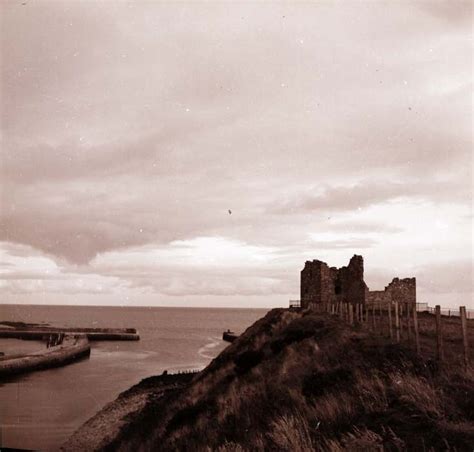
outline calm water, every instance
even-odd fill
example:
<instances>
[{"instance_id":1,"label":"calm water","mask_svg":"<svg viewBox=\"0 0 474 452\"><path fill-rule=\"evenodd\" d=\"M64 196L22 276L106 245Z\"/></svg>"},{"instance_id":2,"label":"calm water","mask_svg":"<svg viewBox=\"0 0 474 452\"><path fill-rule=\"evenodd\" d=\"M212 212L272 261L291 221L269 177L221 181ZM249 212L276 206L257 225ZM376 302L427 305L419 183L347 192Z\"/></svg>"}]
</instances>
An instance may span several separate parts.
<instances>
[{"instance_id":1,"label":"calm water","mask_svg":"<svg viewBox=\"0 0 474 452\"><path fill-rule=\"evenodd\" d=\"M159 374L164 370L173 371L202 368L228 345L221 340L222 330L229 328L240 333L265 314L266 310L234 309L103 307L27 306L0 305L0 319L38 323L44 322L57 326L96 327L133 327L138 329L142 340L135 342L92 342L91 358L60 368L30 373L0 383L0 446L4 447L48 450L57 448L82 424L121 392L148 376ZM42 342L0 339L0 350L9 353L36 350L45 346Z\"/></svg>"}]
</instances>

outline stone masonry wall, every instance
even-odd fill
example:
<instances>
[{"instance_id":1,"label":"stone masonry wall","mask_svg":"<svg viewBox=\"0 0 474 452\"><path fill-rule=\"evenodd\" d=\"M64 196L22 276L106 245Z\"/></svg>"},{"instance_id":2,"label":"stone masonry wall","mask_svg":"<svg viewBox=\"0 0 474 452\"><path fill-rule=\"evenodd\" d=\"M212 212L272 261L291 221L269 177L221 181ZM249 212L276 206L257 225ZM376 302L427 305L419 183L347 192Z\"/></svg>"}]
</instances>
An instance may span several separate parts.
<instances>
[{"instance_id":1,"label":"stone masonry wall","mask_svg":"<svg viewBox=\"0 0 474 452\"><path fill-rule=\"evenodd\" d=\"M348 266L338 270L337 274L335 292L336 292L338 301L343 301L358 304L364 304L367 287L364 281L364 268L362 256L354 255L351 259Z\"/></svg>"},{"instance_id":2,"label":"stone masonry wall","mask_svg":"<svg viewBox=\"0 0 474 452\"><path fill-rule=\"evenodd\" d=\"M330 302L341 301L364 304L367 288L363 279L363 260L362 256L354 256L347 267L342 267L340 270L335 267L330 267L325 263L319 260L307 261L304 268L301 273L301 291L300 298L302 307L307 308L314 304L318 304Z\"/></svg>"},{"instance_id":3,"label":"stone masonry wall","mask_svg":"<svg viewBox=\"0 0 474 452\"><path fill-rule=\"evenodd\" d=\"M390 284L385 288L385 291L390 293L391 295L392 302L405 303L412 304L416 304L416 278L403 278L405 279L394 278Z\"/></svg>"},{"instance_id":4,"label":"stone masonry wall","mask_svg":"<svg viewBox=\"0 0 474 452\"><path fill-rule=\"evenodd\" d=\"M300 298L302 307L307 308L314 303L318 304L323 302L327 295L327 290L326 283L322 281L326 279L327 272L326 270L328 267L326 263L318 260L307 261L304 268L301 273L301 291Z\"/></svg>"},{"instance_id":5,"label":"stone masonry wall","mask_svg":"<svg viewBox=\"0 0 474 452\"><path fill-rule=\"evenodd\" d=\"M339 268L330 267L324 262L318 260L306 261L305 266L301 272L300 299L302 308L310 308L316 305L331 302L343 301L355 304L372 304L396 302L414 304L416 303L416 278L410 278L401 279L394 278L384 291L370 291L364 281L364 264L362 256L354 255L347 266Z\"/></svg>"},{"instance_id":6,"label":"stone masonry wall","mask_svg":"<svg viewBox=\"0 0 474 452\"><path fill-rule=\"evenodd\" d=\"M367 303L371 305L373 304L377 305L380 304L384 304L391 303L392 300L390 291L382 290L384 291L368 291L366 295L366 299Z\"/></svg>"}]
</instances>

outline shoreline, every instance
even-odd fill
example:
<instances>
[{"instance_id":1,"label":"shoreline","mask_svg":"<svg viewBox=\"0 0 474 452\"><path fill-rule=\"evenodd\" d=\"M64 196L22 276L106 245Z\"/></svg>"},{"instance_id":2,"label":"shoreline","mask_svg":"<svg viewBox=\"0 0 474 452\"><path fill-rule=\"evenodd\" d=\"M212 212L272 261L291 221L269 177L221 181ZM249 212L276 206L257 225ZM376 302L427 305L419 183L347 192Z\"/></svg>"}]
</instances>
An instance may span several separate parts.
<instances>
[{"instance_id":1,"label":"shoreline","mask_svg":"<svg viewBox=\"0 0 474 452\"><path fill-rule=\"evenodd\" d=\"M93 451L107 449L113 450L116 445L120 444L123 438L135 429L139 431L146 426L146 418L154 413L157 404L161 404L167 400L173 398L187 387L199 372L192 372L188 373L166 374L148 377L121 393L112 401L107 404L73 433L60 448L61 451L79 451L88 450Z\"/></svg>"}]
</instances>

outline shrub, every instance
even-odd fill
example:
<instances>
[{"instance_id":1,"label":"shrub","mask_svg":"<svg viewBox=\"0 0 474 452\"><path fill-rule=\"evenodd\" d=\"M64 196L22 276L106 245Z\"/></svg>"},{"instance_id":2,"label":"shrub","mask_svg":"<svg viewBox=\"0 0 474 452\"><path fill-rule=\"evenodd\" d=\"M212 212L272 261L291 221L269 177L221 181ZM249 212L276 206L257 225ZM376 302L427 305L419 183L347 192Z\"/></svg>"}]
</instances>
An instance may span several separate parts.
<instances>
[{"instance_id":1,"label":"shrub","mask_svg":"<svg viewBox=\"0 0 474 452\"><path fill-rule=\"evenodd\" d=\"M279 334L275 338L270 344L272 351L276 354L280 353L283 349L293 343L298 342L311 337L319 337L324 334L327 328L323 320L310 317L306 317L295 320Z\"/></svg>"},{"instance_id":2,"label":"shrub","mask_svg":"<svg viewBox=\"0 0 474 452\"><path fill-rule=\"evenodd\" d=\"M307 397L313 397L322 395L335 387L352 384L354 378L352 370L348 367L339 367L335 369L326 371L318 371L314 372L305 378L303 382L303 394Z\"/></svg>"},{"instance_id":3,"label":"shrub","mask_svg":"<svg viewBox=\"0 0 474 452\"><path fill-rule=\"evenodd\" d=\"M292 451L309 451L314 450L312 443L308 425L305 418L300 415L287 414L289 415L284 415L272 422L272 430L269 434L269 439L274 445L277 450Z\"/></svg>"},{"instance_id":4,"label":"shrub","mask_svg":"<svg viewBox=\"0 0 474 452\"><path fill-rule=\"evenodd\" d=\"M382 437L374 432L365 428L361 429L355 428L350 432L345 434L339 439L329 439L323 440L319 446L318 450L323 451L339 452L352 451L356 452L375 451L384 451L384 446Z\"/></svg>"},{"instance_id":5,"label":"shrub","mask_svg":"<svg viewBox=\"0 0 474 452\"><path fill-rule=\"evenodd\" d=\"M234 360L236 373L240 375L244 374L257 365L263 360L264 355L261 350L251 350L243 352L237 355Z\"/></svg>"},{"instance_id":6,"label":"shrub","mask_svg":"<svg viewBox=\"0 0 474 452\"><path fill-rule=\"evenodd\" d=\"M401 402L410 409L416 412L421 413L429 417L440 418L443 411L440 396L436 390L425 378L407 374L390 374L391 388Z\"/></svg>"}]
</instances>

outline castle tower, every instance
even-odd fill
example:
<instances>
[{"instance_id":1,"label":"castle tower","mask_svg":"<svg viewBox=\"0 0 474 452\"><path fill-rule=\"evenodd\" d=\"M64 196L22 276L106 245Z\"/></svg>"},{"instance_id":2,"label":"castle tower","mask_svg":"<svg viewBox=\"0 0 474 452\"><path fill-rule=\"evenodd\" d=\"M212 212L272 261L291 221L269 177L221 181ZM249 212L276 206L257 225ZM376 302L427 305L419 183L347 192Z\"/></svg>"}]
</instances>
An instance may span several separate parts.
<instances>
[{"instance_id":1,"label":"castle tower","mask_svg":"<svg viewBox=\"0 0 474 452\"><path fill-rule=\"evenodd\" d=\"M317 260L307 261L301 273L300 298L302 308L310 308L322 304L330 302L343 301L347 302L364 304L367 290L367 287L363 279L364 269L362 256L354 255L351 259L348 266L338 269L335 267L330 267L324 262Z\"/></svg>"}]
</instances>

